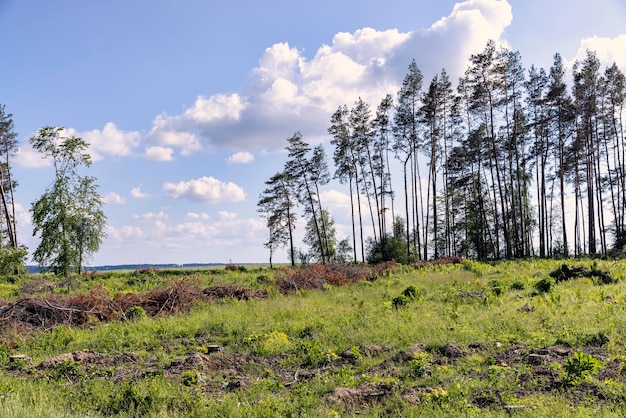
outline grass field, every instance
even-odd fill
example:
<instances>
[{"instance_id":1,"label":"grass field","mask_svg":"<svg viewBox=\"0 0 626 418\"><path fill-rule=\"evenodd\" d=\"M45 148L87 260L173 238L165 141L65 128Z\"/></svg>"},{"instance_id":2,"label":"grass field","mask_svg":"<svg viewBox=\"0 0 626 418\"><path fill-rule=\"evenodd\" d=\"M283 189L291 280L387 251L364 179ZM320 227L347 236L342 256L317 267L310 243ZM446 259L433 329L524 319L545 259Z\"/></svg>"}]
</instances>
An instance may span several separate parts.
<instances>
[{"instance_id":1,"label":"grass field","mask_svg":"<svg viewBox=\"0 0 626 418\"><path fill-rule=\"evenodd\" d=\"M466 260L457 264L389 267L348 281L343 275L354 271L317 268L297 274L289 270L271 271L266 267L173 271L109 272L58 283L52 277L34 276L2 283L0 358L0 416L23 417L148 416L154 417L393 416L551 416L555 417L626 416L626 280L626 262L586 260L505 262L488 264Z\"/></svg>"}]
</instances>

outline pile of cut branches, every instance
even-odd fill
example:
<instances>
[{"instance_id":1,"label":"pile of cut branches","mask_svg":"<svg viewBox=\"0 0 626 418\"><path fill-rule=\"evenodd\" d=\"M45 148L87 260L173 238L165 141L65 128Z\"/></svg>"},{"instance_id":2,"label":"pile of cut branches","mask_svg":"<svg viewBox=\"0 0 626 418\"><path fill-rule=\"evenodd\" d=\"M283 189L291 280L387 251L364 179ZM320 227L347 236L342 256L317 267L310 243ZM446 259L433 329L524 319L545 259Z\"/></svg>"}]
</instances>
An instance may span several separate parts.
<instances>
[{"instance_id":1,"label":"pile of cut branches","mask_svg":"<svg viewBox=\"0 0 626 418\"><path fill-rule=\"evenodd\" d=\"M256 299L266 297L265 291L255 291L237 286L213 286L203 289L193 285L187 280L181 280L168 287L155 289L144 294L126 293L118 293L112 297L105 288L97 286L88 294L67 295L49 294L38 296L26 295L12 302L0 301L0 327L13 327L24 330L35 329L48 329L58 325L81 326L91 321L127 320L126 314L135 307L141 307L148 316L154 316L189 311L196 301L209 301L219 298L230 297L238 299Z\"/></svg>"}]
</instances>

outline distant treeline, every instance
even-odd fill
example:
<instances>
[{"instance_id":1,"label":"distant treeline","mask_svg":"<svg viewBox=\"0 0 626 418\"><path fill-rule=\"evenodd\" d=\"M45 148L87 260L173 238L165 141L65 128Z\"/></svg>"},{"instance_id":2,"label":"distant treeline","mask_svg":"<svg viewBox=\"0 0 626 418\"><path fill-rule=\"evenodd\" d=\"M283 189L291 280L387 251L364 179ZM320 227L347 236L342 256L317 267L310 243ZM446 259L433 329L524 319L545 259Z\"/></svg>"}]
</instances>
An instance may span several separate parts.
<instances>
[{"instance_id":1,"label":"distant treeline","mask_svg":"<svg viewBox=\"0 0 626 418\"><path fill-rule=\"evenodd\" d=\"M186 268L195 268L210 267L223 266L227 263L192 263L188 264L133 264L111 265L98 266L84 267L84 271L99 271L122 270L136 270L152 268L157 269ZM41 269L37 266L27 266L28 271L31 273L39 273Z\"/></svg>"}]
</instances>

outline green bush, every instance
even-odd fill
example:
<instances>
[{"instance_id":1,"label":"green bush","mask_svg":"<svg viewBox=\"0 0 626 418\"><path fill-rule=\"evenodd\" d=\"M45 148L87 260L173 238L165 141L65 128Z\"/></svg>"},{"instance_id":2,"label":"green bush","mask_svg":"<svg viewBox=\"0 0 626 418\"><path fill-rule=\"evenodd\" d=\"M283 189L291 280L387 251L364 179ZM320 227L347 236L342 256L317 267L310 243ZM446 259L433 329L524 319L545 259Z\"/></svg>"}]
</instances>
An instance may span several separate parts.
<instances>
[{"instance_id":1,"label":"green bush","mask_svg":"<svg viewBox=\"0 0 626 418\"><path fill-rule=\"evenodd\" d=\"M25 248L20 248L16 249L12 247L6 246L0 248L0 275L19 275L24 274L28 271L25 265L28 252Z\"/></svg>"},{"instance_id":2,"label":"green bush","mask_svg":"<svg viewBox=\"0 0 626 418\"><path fill-rule=\"evenodd\" d=\"M512 290L522 290L525 288L525 284L521 281L519 280L515 280L515 281L511 283L510 288Z\"/></svg>"},{"instance_id":3,"label":"green bush","mask_svg":"<svg viewBox=\"0 0 626 418\"><path fill-rule=\"evenodd\" d=\"M418 352L414 354L413 359L408 361L409 372L412 377L419 378L424 377L428 375L430 371L430 366L432 359L432 355L426 352Z\"/></svg>"},{"instance_id":4,"label":"green bush","mask_svg":"<svg viewBox=\"0 0 626 418\"><path fill-rule=\"evenodd\" d=\"M491 280L489 283L490 288L493 295L498 296L502 295L503 291L504 291L502 283L498 280Z\"/></svg>"},{"instance_id":5,"label":"green bush","mask_svg":"<svg viewBox=\"0 0 626 418\"><path fill-rule=\"evenodd\" d=\"M403 295L409 299L413 300L418 298L420 293L418 289L414 286L410 285L402 292L402 296Z\"/></svg>"},{"instance_id":6,"label":"green bush","mask_svg":"<svg viewBox=\"0 0 626 418\"><path fill-rule=\"evenodd\" d=\"M534 284L534 288L538 291L542 293L546 293L551 291L554 285L554 281L555 280L550 277L544 277Z\"/></svg>"},{"instance_id":7,"label":"green bush","mask_svg":"<svg viewBox=\"0 0 626 418\"><path fill-rule=\"evenodd\" d=\"M600 370L602 366L600 361L592 356L581 351L577 351L570 359L569 357L563 367L567 375L566 380L571 383L575 383L585 378L594 372Z\"/></svg>"},{"instance_id":8,"label":"green bush","mask_svg":"<svg viewBox=\"0 0 626 418\"><path fill-rule=\"evenodd\" d=\"M131 321L142 319L147 317L146 311L141 307L139 306L134 306L130 308L126 314L126 318Z\"/></svg>"},{"instance_id":9,"label":"green bush","mask_svg":"<svg viewBox=\"0 0 626 418\"><path fill-rule=\"evenodd\" d=\"M67 359L59 362L54 366L54 370L53 374L56 379L66 380L72 381L76 379L80 376L81 372L81 364L71 359Z\"/></svg>"},{"instance_id":10,"label":"green bush","mask_svg":"<svg viewBox=\"0 0 626 418\"><path fill-rule=\"evenodd\" d=\"M404 295L400 295L392 299L392 305L394 309L399 309L407 307L409 303L409 299Z\"/></svg>"}]
</instances>

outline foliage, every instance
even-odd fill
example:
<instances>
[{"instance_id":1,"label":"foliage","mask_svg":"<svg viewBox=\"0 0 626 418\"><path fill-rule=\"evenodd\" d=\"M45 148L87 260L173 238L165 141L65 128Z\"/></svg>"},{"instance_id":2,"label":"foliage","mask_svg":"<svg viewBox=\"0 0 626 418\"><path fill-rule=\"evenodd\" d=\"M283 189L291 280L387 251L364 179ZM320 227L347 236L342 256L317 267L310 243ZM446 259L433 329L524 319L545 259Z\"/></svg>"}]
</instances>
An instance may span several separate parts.
<instances>
[{"instance_id":1,"label":"foliage","mask_svg":"<svg viewBox=\"0 0 626 418\"><path fill-rule=\"evenodd\" d=\"M147 317L146 311L140 306L133 306L127 311L125 315L128 320L137 320L142 319Z\"/></svg>"},{"instance_id":2,"label":"foliage","mask_svg":"<svg viewBox=\"0 0 626 418\"><path fill-rule=\"evenodd\" d=\"M409 305L409 298L403 294L395 297L392 300L392 306L394 309L398 309L405 308Z\"/></svg>"},{"instance_id":3,"label":"foliage","mask_svg":"<svg viewBox=\"0 0 626 418\"><path fill-rule=\"evenodd\" d=\"M432 355L426 352L416 352L413 357L408 363L409 372L412 377L417 378L421 378L426 376L430 373L431 369Z\"/></svg>"},{"instance_id":4,"label":"foliage","mask_svg":"<svg viewBox=\"0 0 626 418\"><path fill-rule=\"evenodd\" d=\"M407 253L406 244L406 240L405 223L404 219L400 217L396 217L394 224L394 233L384 235L377 242L369 238L368 243L367 261L371 264L376 264L393 260L401 264L410 264L416 260L416 256L411 253Z\"/></svg>"},{"instance_id":5,"label":"foliage","mask_svg":"<svg viewBox=\"0 0 626 418\"><path fill-rule=\"evenodd\" d=\"M258 205L258 211L266 217L266 224L269 230L269 240L263 245L270 250L270 267L272 264L272 257L275 249L289 245L289 254L294 266L295 260L293 237L293 231L295 228L296 217L295 212L296 200L296 196L293 190L292 178L284 171L275 174L268 180L264 183L268 186L260 195Z\"/></svg>"},{"instance_id":6,"label":"foliage","mask_svg":"<svg viewBox=\"0 0 626 418\"><path fill-rule=\"evenodd\" d=\"M329 210L323 209L319 220L324 226L320 233L321 237L321 242L324 246L324 252L320 246L320 241L317 235L314 219L310 218L307 222L305 229L305 234L303 241L309 248L307 259L316 262L323 262L323 256L330 262L342 261L346 259L346 254L353 250L345 240L343 244L342 252L339 256L337 250L338 244L336 236L335 222L330 216Z\"/></svg>"},{"instance_id":7,"label":"foliage","mask_svg":"<svg viewBox=\"0 0 626 418\"><path fill-rule=\"evenodd\" d=\"M30 144L45 157L51 158L55 172L55 178L52 184L41 197L32 204L33 235L39 234L41 242L33 254L33 258L44 271L50 270L56 274L67 277L71 273L81 273L83 261L98 250L105 235L104 229L106 218L102 209L102 198L97 192L96 178L79 175L78 170L81 166L90 167L91 158L87 151L88 145L82 138L61 136L64 128L52 127L40 128L37 135L30 139Z\"/></svg>"},{"instance_id":8,"label":"foliage","mask_svg":"<svg viewBox=\"0 0 626 418\"><path fill-rule=\"evenodd\" d=\"M19 144L17 138L17 134L14 129L12 114L7 114L4 105L0 105L0 209L0 216L2 220L0 228L1 245L5 246L4 239L8 239L6 245L16 250L19 248L17 234L17 229L14 190L17 186L17 182L14 180L12 171L11 160L17 152Z\"/></svg>"},{"instance_id":9,"label":"foliage","mask_svg":"<svg viewBox=\"0 0 626 418\"><path fill-rule=\"evenodd\" d=\"M7 275L16 274L21 275L27 273L26 262L28 252L26 248L15 248L6 246L0 248L0 275Z\"/></svg>"},{"instance_id":10,"label":"foliage","mask_svg":"<svg viewBox=\"0 0 626 418\"><path fill-rule=\"evenodd\" d=\"M555 282L551 277L544 277L534 283L534 288L538 291L544 293L550 292L553 289Z\"/></svg>"},{"instance_id":11,"label":"foliage","mask_svg":"<svg viewBox=\"0 0 626 418\"><path fill-rule=\"evenodd\" d=\"M567 382L577 382L583 379L592 373L601 369L602 365L600 361L594 357L581 351L576 351L572 357L568 358L564 366L563 367L567 374Z\"/></svg>"}]
</instances>

